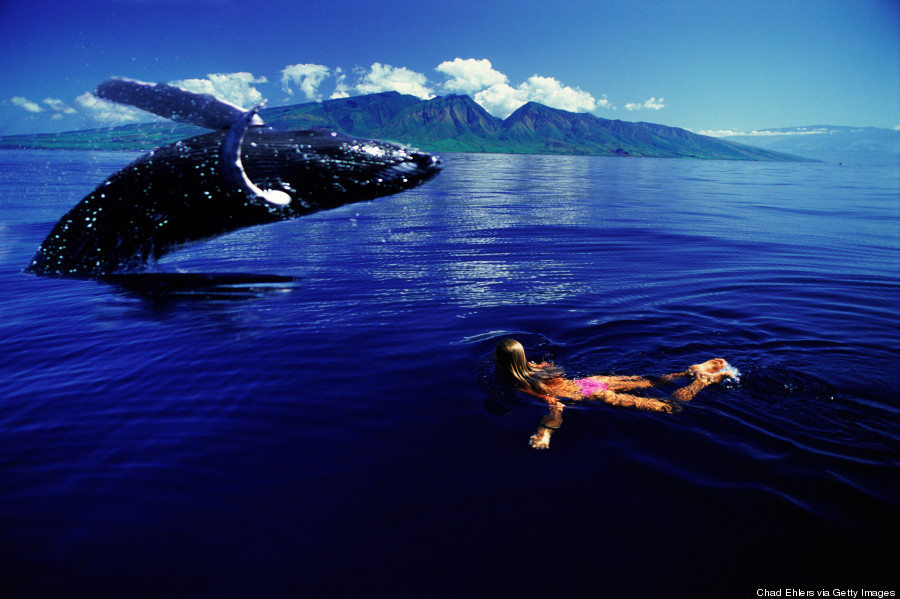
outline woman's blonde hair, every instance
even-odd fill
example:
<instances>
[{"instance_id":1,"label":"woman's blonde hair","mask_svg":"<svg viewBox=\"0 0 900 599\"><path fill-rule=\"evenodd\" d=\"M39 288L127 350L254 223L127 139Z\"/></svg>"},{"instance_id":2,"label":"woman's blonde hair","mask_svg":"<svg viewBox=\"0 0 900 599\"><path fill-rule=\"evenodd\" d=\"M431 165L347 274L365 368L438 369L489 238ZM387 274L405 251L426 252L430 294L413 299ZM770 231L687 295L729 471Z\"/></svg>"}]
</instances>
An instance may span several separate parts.
<instances>
[{"instance_id":1,"label":"woman's blonde hair","mask_svg":"<svg viewBox=\"0 0 900 599\"><path fill-rule=\"evenodd\" d=\"M503 339L497 343L494 353L495 365L500 373L512 379L513 384L517 387L537 393L547 393L543 381L561 376L561 371L554 366L540 367L530 364L527 360L524 348L521 343L514 339Z\"/></svg>"}]
</instances>

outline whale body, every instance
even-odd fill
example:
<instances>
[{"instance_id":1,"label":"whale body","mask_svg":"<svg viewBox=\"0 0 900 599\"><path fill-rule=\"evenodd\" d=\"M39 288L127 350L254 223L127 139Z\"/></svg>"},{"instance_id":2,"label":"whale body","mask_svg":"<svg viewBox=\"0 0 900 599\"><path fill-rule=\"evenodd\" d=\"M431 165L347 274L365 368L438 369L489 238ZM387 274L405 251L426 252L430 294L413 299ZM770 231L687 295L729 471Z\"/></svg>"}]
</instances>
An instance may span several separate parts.
<instances>
[{"instance_id":1,"label":"whale body","mask_svg":"<svg viewBox=\"0 0 900 599\"><path fill-rule=\"evenodd\" d=\"M426 182L442 169L438 157L390 143L356 138L325 129L283 131L260 125L256 109L226 112L224 118L206 109L210 106L222 108L214 98L166 86L115 79L116 86L124 82L124 95L140 95L145 108L170 117L181 109L173 97L207 115L206 122L190 114L188 119L208 127L233 119L226 128L184 140L150 151L108 178L60 219L38 250L25 271L42 275L100 279L113 273L141 271L163 255L186 244L242 228L292 219L315 212L396 193ZM132 104L127 96L116 101Z\"/></svg>"}]
</instances>

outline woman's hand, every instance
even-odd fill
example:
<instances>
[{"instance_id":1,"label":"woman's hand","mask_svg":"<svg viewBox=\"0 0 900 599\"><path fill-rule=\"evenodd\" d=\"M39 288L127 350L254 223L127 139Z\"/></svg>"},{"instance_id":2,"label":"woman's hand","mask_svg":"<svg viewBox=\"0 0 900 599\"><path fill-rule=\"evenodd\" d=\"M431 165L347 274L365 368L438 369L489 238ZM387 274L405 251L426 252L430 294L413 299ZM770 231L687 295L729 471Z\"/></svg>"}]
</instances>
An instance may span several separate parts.
<instances>
[{"instance_id":1,"label":"woman's hand","mask_svg":"<svg viewBox=\"0 0 900 599\"><path fill-rule=\"evenodd\" d=\"M548 449L551 435L562 426L562 413L564 409L564 404L552 396L545 395L541 397L548 402L549 411L547 415L542 418L536 433L532 435L529 442L530 446L536 449Z\"/></svg>"}]
</instances>

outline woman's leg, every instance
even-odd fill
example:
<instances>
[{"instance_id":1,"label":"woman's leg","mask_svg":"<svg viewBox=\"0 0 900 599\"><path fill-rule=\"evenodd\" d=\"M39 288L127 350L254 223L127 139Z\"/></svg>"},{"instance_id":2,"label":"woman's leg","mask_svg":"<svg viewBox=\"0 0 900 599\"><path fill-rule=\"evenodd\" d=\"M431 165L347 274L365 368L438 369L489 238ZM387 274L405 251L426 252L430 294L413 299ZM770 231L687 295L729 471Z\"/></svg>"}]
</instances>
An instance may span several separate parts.
<instances>
[{"instance_id":1,"label":"woman's leg","mask_svg":"<svg viewBox=\"0 0 900 599\"><path fill-rule=\"evenodd\" d=\"M597 377L607 384L611 391L628 391L632 389L639 389L655 387L661 384L667 383L679 378L685 377L689 375L688 371L675 373L659 376L619 376Z\"/></svg>"},{"instance_id":2,"label":"woman's leg","mask_svg":"<svg viewBox=\"0 0 900 599\"><path fill-rule=\"evenodd\" d=\"M617 391L627 391L631 389L637 389L653 387L686 377L695 378L700 375L708 376L729 366L725 359L717 358L703 363L691 366L688 370L659 376L619 376L591 377L606 383L610 390ZM719 382L724 376L712 382Z\"/></svg>"},{"instance_id":3,"label":"woman's leg","mask_svg":"<svg viewBox=\"0 0 900 599\"><path fill-rule=\"evenodd\" d=\"M637 396L624 393L618 393L612 390L608 390L599 392L587 399L594 401L601 401L610 405L648 411L670 413L674 413L680 411L680 407L670 402L656 399Z\"/></svg>"},{"instance_id":4,"label":"woman's leg","mask_svg":"<svg viewBox=\"0 0 900 599\"><path fill-rule=\"evenodd\" d=\"M609 377L593 377L606 383L610 390L597 393L587 399L602 401L611 405L634 408L647 411L656 411L670 413L681 410L669 402L626 394L621 391L651 387L683 377L693 377L694 379L690 384L673 392L670 397L679 402L691 401L699 391L713 383L718 383L732 375L727 372L718 372L728 367L728 363L723 359L718 358L690 367L687 371L656 377L623 376Z\"/></svg>"},{"instance_id":5,"label":"woman's leg","mask_svg":"<svg viewBox=\"0 0 900 599\"><path fill-rule=\"evenodd\" d=\"M643 377L607 377L606 382L609 389L615 392L625 392L633 390L650 388L654 387L654 383L649 378Z\"/></svg>"}]
</instances>

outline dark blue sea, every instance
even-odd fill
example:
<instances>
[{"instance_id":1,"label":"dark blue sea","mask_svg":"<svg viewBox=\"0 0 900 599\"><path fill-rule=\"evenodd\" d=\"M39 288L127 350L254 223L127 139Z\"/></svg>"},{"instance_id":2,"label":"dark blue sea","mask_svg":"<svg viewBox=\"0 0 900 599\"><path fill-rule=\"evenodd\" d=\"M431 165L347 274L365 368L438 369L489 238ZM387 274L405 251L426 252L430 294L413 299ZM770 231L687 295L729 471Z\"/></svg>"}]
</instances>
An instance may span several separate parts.
<instances>
[{"instance_id":1,"label":"dark blue sea","mask_svg":"<svg viewBox=\"0 0 900 599\"><path fill-rule=\"evenodd\" d=\"M502 155L447 155L441 176L412 191L287 222L240 231L172 253L154 268L169 273L246 273L292 277L270 283L167 290L26 275L21 272L59 217L136 154L59 151L1 151L0 176L0 596L14 598L301 598L758 597L764 591L900 590L897 564L900 508L900 168L825 164ZM490 352L504 336L520 339L533 359L552 359L571 375L666 373L721 356L741 371L740 383L708 387L678 415L642 413L600 405L568 410L548 452L533 451L527 443L544 411L531 402L499 402L493 386Z\"/></svg>"}]
</instances>

